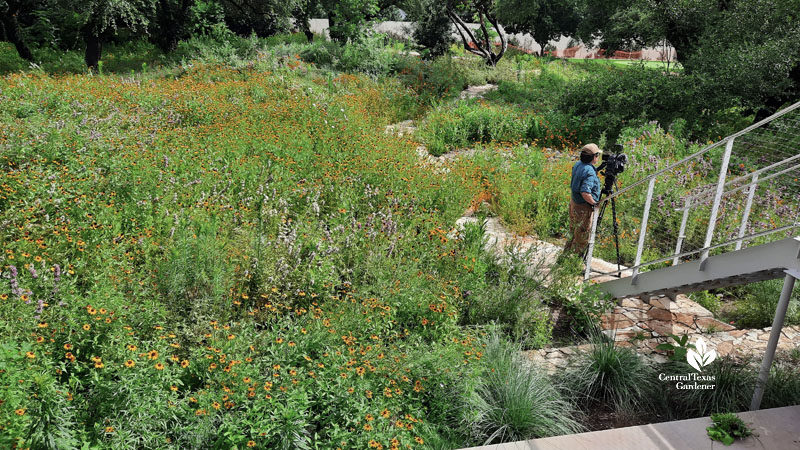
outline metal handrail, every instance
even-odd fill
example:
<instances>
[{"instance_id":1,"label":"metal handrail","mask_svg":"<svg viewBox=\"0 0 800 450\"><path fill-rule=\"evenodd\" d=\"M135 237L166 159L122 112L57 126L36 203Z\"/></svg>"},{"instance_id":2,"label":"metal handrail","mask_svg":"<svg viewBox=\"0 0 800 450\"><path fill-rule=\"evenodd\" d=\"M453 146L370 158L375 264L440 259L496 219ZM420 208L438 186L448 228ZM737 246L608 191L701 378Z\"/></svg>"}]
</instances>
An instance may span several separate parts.
<instances>
[{"instance_id":1,"label":"metal handrail","mask_svg":"<svg viewBox=\"0 0 800 450\"><path fill-rule=\"evenodd\" d=\"M724 187L728 187L737 183L738 182L751 177L756 174L761 174L776 167L783 165L800 158L800 154L794 156L773 164L764 168L748 173L725 183ZM800 165L796 165L791 167L767 176L761 179L762 182L796 169L800 168ZM696 200L707 197L714 191L710 189L687 197L686 199ZM736 192L750 185L751 184L740 186L729 191L725 191L726 195L730 193ZM676 208L675 211L680 211L684 208Z\"/></svg>"},{"instance_id":2,"label":"metal handrail","mask_svg":"<svg viewBox=\"0 0 800 450\"><path fill-rule=\"evenodd\" d=\"M668 261L676 257L678 258L716 249L722 247L733 244L740 240L744 241L794 228L800 228L800 221L793 224L770 230L753 234L739 238L740 237L719 244L694 250L684 252L679 254L661 258L622 269L610 272L598 273L599 274L586 279L587 281L593 279L604 276L619 274L625 271L631 270L631 271L639 269L643 267Z\"/></svg>"},{"instance_id":3,"label":"metal handrail","mask_svg":"<svg viewBox=\"0 0 800 450\"><path fill-rule=\"evenodd\" d=\"M700 156L721 145L759 127L764 124L776 119L796 109L800 108L800 102L798 102L780 111L725 138L717 142L705 147L697 152L682 159L677 162L638 181L619 190L615 193L602 199L601 202L607 201L635 187L643 184L651 178L655 177L671 170L695 158Z\"/></svg>"},{"instance_id":4,"label":"metal handrail","mask_svg":"<svg viewBox=\"0 0 800 450\"><path fill-rule=\"evenodd\" d=\"M600 200L601 204L605 206L607 201L612 200L624 193L649 182L641 225L638 231L638 242L634 264L626 270L632 270L634 279L641 267L666 261L673 259L673 265L680 263L680 257L700 253L700 271L704 270L705 263L711 250L719 247L736 243L736 250L741 249L742 242L752 238L796 227L797 223L784 227L777 228L768 232L748 236L744 236L749 218L750 208L758 184L795 170L800 169L800 164L793 164L789 167L762 177L758 175L794 162L800 159L800 154L796 154L783 160L731 180L726 180L736 138L800 108L800 101L717 142L709 145L694 153ZM685 197L685 205L674 210L684 212L674 253L666 257L642 263L642 258L654 188L657 177L698 158L716 148L725 143L725 148L714 189L707 190ZM712 245L723 197L749 188L745 209L739 228L738 237L723 244ZM710 195L714 195L702 249L689 252L682 252L682 246L685 239L685 229L690 209L706 203ZM595 245L598 222L597 214L593 213L586 257L587 264L584 276L585 281L596 277L591 276L591 260ZM728 189L749 178L749 183ZM604 275L622 273L617 270Z\"/></svg>"}]
</instances>

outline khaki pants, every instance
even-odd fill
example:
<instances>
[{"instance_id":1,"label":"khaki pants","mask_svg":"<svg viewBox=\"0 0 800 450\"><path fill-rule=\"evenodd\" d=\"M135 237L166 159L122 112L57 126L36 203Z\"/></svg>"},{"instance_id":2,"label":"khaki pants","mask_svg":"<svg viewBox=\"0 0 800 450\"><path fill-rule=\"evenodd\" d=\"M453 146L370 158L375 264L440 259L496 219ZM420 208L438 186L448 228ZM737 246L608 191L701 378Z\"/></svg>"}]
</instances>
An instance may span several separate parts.
<instances>
[{"instance_id":1,"label":"khaki pants","mask_svg":"<svg viewBox=\"0 0 800 450\"><path fill-rule=\"evenodd\" d=\"M579 255L583 254L588 244L589 235L591 231L592 213L593 213L592 206L588 204L577 204L571 199L569 209L570 237L565 246L564 253L572 252Z\"/></svg>"}]
</instances>

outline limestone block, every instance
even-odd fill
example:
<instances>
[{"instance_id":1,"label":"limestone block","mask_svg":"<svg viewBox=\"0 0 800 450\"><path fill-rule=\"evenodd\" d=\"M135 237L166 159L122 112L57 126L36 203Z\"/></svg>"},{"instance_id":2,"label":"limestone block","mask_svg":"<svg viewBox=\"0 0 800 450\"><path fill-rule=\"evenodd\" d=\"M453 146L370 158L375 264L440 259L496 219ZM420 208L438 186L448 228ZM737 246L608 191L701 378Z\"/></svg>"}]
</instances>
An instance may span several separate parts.
<instances>
[{"instance_id":1,"label":"limestone block","mask_svg":"<svg viewBox=\"0 0 800 450\"><path fill-rule=\"evenodd\" d=\"M735 329L735 327L720 321L716 319L710 318L703 317L695 319L695 324L699 327L706 329L712 327L718 331L727 331Z\"/></svg>"},{"instance_id":2,"label":"limestone block","mask_svg":"<svg viewBox=\"0 0 800 450\"><path fill-rule=\"evenodd\" d=\"M558 359L552 359L548 360L548 363L551 364L556 367L560 368L564 368L568 365L568 361L566 359L560 358L556 358Z\"/></svg>"},{"instance_id":3,"label":"limestone block","mask_svg":"<svg viewBox=\"0 0 800 450\"><path fill-rule=\"evenodd\" d=\"M734 349L733 343L729 342L722 342L716 346L716 350L720 357L721 356L726 356L731 353Z\"/></svg>"},{"instance_id":4,"label":"limestone block","mask_svg":"<svg viewBox=\"0 0 800 450\"><path fill-rule=\"evenodd\" d=\"M729 334L729 335L735 338L740 338L746 334L748 330L734 330L727 333Z\"/></svg>"},{"instance_id":5,"label":"limestone block","mask_svg":"<svg viewBox=\"0 0 800 450\"><path fill-rule=\"evenodd\" d=\"M674 319L671 312L665 309L657 308L657 307L651 309L647 314L653 319L661 321L670 322Z\"/></svg>"},{"instance_id":6,"label":"limestone block","mask_svg":"<svg viewBox=\"0 0 800 450\"><path fill-rule=\"evenodd\" d=\"M667 362L668 358L666 356L659 354L655 353L651 355L651 357L655 362L660 363L662 364Z\"/></svg>"},{"instance_id":7,"label":"limestone block","mask_svg":"<svg viewBox=\"0 0 800 450\"><path fill-rule=\"evenodd\" d=\"M650 303L654 308L658 308L668 310L672 310L677 309L675 303L670 300L670 299L665 297L661 298L651 298Z\"/></svg>"},{"instance_id":8,"label":"limestone block","mask_svg":"<svg viewBox=\"0 0 800 450\"><path fill-rule=\"evenodd\" d=\"M649 309L650 306L641 301L639 298L631 297L633 298L626 298L622 299L620 305L625 308L645 309Z\"/></svg>"},{"instance_id":9,"label":"limestone block","mask_svg":"<svg viewBox=\"0 0 800 450\"><path fill-rule=\"evenodd\" d=\"M789 351L796 347L791 342L785 341L780 341L777 345L777 349L780 350L785 351Z\"/></svg>"},{"instance_id":10,"label":"limestone block","mask_svg":"<svg viewBox=\"0 0 800 450\"><path fill-rule=\"evenodd\" d=\"M625 310L620 310L621 314L628 318L637 322L644 320L648 320L650 317L647 311L635 309L629 309Z\"/></svg>"},{"instance_id":11,"label":"limestone block","mask_svg":"<svg viewBox=\"0 0 800 450\"><path fill-rule=\"evenodd\" d=\"M682 312L675 312L673 320L679 323L689 326L694 326L694 321L696 316Z\"/></svg>"},{"instance_id":12,"label":"limestone block","mask_svg":"<svg viewBox=\"0 0 800 450\"><path fill-rule=\"evenodd\" d=\"M623 318L608 323L607 327L603 328L606 330L615 330L632 327L635 323L633 321L622 316Z\"/></svg>"},{"instance_id":13,"label":"limestone block","mask_svg":"<svg viewBox=\"0 0 800 450\"><path fill-rule=\"evenodd\" d=\"M651 320L646 324L649 329L661 336L673 334L673 325L671 322L667 322L658 320Z\"/></svg>"}]
</instances>

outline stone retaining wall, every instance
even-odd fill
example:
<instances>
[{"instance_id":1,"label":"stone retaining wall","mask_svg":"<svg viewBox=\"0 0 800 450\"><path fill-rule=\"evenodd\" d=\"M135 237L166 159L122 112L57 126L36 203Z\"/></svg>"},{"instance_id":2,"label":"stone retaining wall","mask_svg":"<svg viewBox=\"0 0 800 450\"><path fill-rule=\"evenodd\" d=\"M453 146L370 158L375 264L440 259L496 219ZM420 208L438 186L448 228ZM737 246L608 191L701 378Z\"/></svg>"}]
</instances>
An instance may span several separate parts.
<instances>
[{"instance_id":1,"label":"stone retaining wall","mask_svg":"<svg viewBox=\"0 0 800 450\"><path fill-rule=\"evenodd\" d=\"M720 356L753 356L760 357L765 351L772 327L762 329L740 330L733 330L708 334L695 334L690 339L690 343L696 342L697 336L701 336L706 341L708 348L715 349ZM587 351L591 348L591 344L580 345L558 348L549 348L523 352L531 361L543 365L550 373L566 368L577 354ZM658 337L649 339L617 342L617 345L636 349L638 353L648 356L658 362L667 362L667 356L664 351L656 350L656 346L661 343L674 341L666 337ZM800 326L783 327L777 348L779 352L800 348Z\"/></svg>"}]
</instances>

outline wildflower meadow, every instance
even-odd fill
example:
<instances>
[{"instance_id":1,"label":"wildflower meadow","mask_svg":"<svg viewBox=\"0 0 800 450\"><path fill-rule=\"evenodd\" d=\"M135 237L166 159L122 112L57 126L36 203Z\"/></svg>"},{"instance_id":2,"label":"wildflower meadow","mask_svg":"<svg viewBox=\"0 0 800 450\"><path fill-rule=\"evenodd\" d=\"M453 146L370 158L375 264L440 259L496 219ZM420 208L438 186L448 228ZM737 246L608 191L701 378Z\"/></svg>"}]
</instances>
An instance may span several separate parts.
<instances>
[{"instance_id":1,"label":"wildflower meadow","mask_svg":"<svg viewBox=\"0 0 800 450\"><path fill-rule=\"evenodd\" d=\"M201 57L128 71L127 64L115 72L62 70L76 55L39 66L9 70L0 82L0 447L22 449L237 449L456 449L504 438L523 439L582 431L604 372L574 389L560 379L531 369L520 357L522 351L582 340L606 305L592 289L576 289L579 261L565 261L548 279L521 260L487 253L482 225L454 226L467 209L500 218L509 229L559 243L567 227L568 185L575 149L591 139L605 145L606 136L557 105L566 86L625 70L523 55L488 69L483 61L449 58L423 62L381 46L364 53L382 65L360 64L358 49L345 51L330 44L271 44L240 38L236 45L248 51L243 57L228 45L205 48ZM702 145L647 121L624 128L620 136L634 158L623 183L647 172L652 154L674 161ZM606 397L638 413L667 398L635 399L615 389L638 381L625 379ZM433 155L470 148L470 158L453 158L442 171L428 166L417 151L424 143ZM463 87L496 82L499 89L480 100L457 100ZM385 132L387 125L411 119L420 124L418 133L399 137ZM324 66L321 55L327 47L353 59L348 67ZM797 400L797 377L787 376L778 404ZM554 310L572 312L567 329L555 330ZM700 169L684 176L700 187L709 175ZM681 404L680 419L709 412ZM639 374L651 374L633 355L627 359ZM634 229L637 217L623 214L620 220ZM657 201L674 201L660 185ZM788 205L783 196L761 201ZM107 49L104 58L111 66L115 54Z\"/></svg>"}]
</instances>

